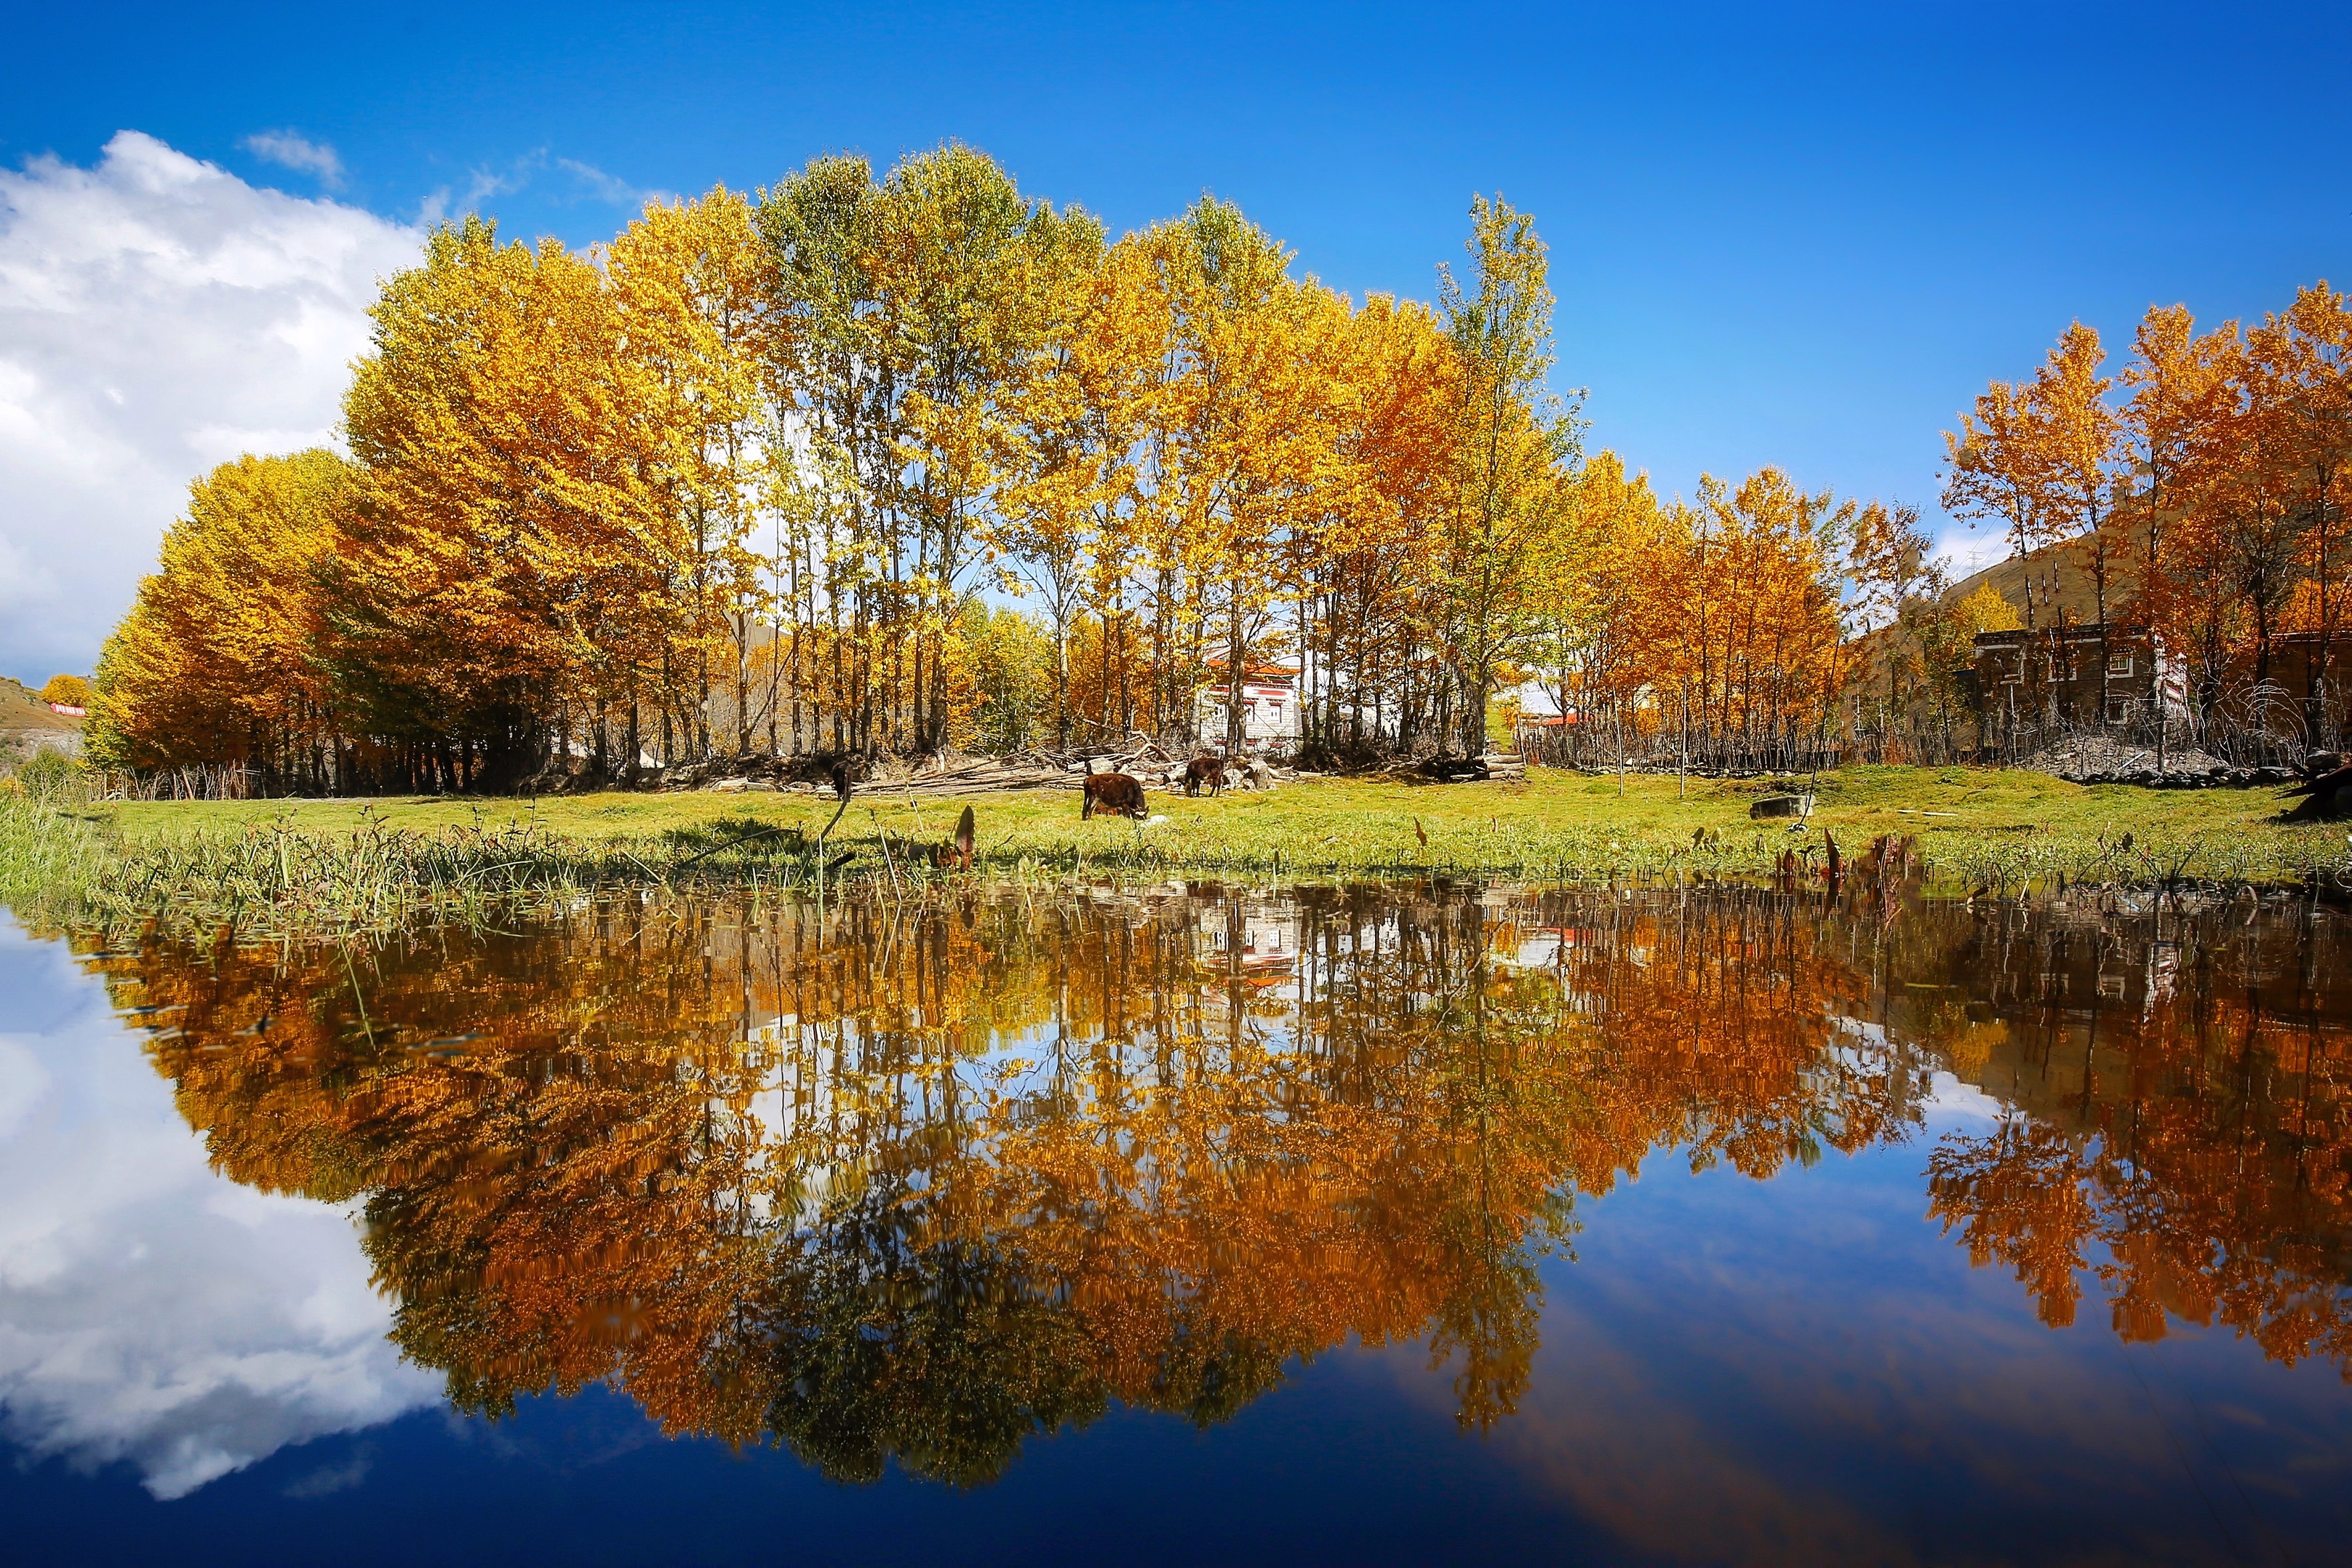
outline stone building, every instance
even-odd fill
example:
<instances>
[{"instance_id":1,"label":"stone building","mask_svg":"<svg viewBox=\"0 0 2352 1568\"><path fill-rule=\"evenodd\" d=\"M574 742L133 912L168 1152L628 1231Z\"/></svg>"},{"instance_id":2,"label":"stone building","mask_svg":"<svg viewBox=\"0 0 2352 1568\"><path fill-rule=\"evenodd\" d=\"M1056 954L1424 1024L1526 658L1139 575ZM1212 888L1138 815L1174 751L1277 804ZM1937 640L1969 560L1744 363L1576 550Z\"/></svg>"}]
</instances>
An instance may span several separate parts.
<instances>
[{"instance_id":1,"label":"stone building","mask_svg":"<svg viewBox=\"0 0 2352 1568\"><path fill-rule=\"evenodd\" d=\"M2186 715L2186 693L2179 661L2168 658L2161 640L2142 625L2076 623L2056 627L1991 632L1977 634L1970 683L1979 717L1979 745L1987 753L2015 754L2037 749L2065 735L2101 730L2129 732L2155 723L2159 700L2176 720Z\"/></svg>"}]
</instances>

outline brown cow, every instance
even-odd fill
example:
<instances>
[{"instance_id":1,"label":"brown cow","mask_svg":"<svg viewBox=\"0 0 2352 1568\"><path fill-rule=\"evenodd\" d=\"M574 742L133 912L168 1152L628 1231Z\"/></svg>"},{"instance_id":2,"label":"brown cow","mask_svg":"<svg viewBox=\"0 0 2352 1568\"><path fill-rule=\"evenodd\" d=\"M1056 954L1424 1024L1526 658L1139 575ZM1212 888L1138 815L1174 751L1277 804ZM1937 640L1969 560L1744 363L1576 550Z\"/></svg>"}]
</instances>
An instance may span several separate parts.
<instances>
[{"instance_id":1,"label":"brown cow","mask_svg":"<svg viewBox=\"0 0 2352 1568\"><path fill-rule=\"evenodd\" d=\"M1139 780L1124 773L1088 774L1083 781L1084 798L1081 819L1091 819L1098 807L1106 811L1142 820L1146 814L1143 789Z\"/></svg>"},{"instance_id":2,"label":"brown cow","mask_svg":"<svg viewBox=\"0 0 2352 1568\"><path fill-rule=\"evenodd\" d=\"M975 837L975 820L972 808L967 805L963 810L951 840L935 847L932 852L934 865L943 869L956 869L968 872L971 869Z\"/></svg>"},{"instance_id":3,"label":"brown cow","mask_svg":"<svg viewBox=\"0 0 2352 1568\"><path fill-rule=\"evenodd\" d=\"M1191 759L1185 766L1184 789L1187 797L1197 797L1201 787L1206 783L1213 798L1220 793L1224 783L1226 766L1221 758L1203 755Z\"/></svg>"}]
</instances>

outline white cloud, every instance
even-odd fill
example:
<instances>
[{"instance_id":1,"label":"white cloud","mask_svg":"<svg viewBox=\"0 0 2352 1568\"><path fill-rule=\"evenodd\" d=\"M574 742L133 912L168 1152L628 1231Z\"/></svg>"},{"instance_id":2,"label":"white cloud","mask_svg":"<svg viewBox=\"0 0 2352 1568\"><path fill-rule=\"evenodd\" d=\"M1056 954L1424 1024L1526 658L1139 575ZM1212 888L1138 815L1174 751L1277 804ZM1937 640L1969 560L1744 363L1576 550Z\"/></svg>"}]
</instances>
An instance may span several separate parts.
<instances>
[{"instance_id":1,"label":"white cloud","mask_svg":"<svg viewBox=\"0 0 2352 1568\"><path fill-rule=\"evenodd\" d=\"M1938 540L1936 557L1955 582L2001 561L2011 551L2001 534L1956 524Z\"/></svg>"},{"instance_id":2,"label":"white cloud","mask_svg":"<svg viewBox=\"0 0 2352 1568\"><path fill-rule=\"evenodd\" d=\"M557 159L557 166L571 174L585 194L593 199L638 210L651 204L676 202L674 193L656 188L638 188L592 165L568 158Z\"/></svg>"},{"instance_id":3,"label":"white cloud","mask_svg":"<svg viewBox=\"0 0 2352 1568\"><path fill-rule=\"evenodd\" d=\"M92 169L44 158L0 174L0 671L36 680L60 669L87 670L153 559L162 532L183 507L189 479L245 450L280 452L333 441L350 361L363 350L378 277L414 262L422 235L352 206L258 188L137 131L118 132Z\"/></svg>"},{"instance_id":4,"label":"white cloud","mask_svg":"<svg viewBox=\"0 0 2352 1568\"><path fill-rule=\"evenodd\" d=\"M1976 1132L1998 1124L2010 1113L2007 1105L1979 1088L1943 1071L1932 1072L1928 1092L1921 1105L1937 1131L1969 1123L1965 1130Z\"/></svg>"},{"instance_id":5,"label":"white cloud","mask_svg":"<svg viewBox=\"0 0 2352 1568\"><path fill-rule=\"evenodd\" d=\"M486 200L522 191L552 167L570 178L571 193L552 198L566 204L585 201L608 204L635 211L651 204L676 202L676 194L656 187L639 188L587 162L570 158L552 158L544 146L523 154L502 167L478 165L469 170L463 192L446 185L430 192L419 207L418 224L425 227L443 221L453 214L478 211Z\"/></svg>"},{"instance_id":6,"label":"white cloud","mask_svg":"<svg viewBox=\"0 0 2352 1568\"><path fill-rule=\"evenodd\" d=\"M572 174L592 194L603 200L618 204L633 202L636 195L635 189L620 179L586 163L566 158L558 161L559 166Z\"/></svg>"},{"instance_id":7,"label":"white cloud","mask_svg":"<svg viewBox=\"0 0 2352 1568\"><path fill-rule=\"evenodd\" d=\"M438 1400L440 1379L403 1361L386 1338L390 1306L372 1287L352 1214L323 1203L251 1191L210 1170L202 1137L188 1126L133 1037L109 1013L99 983L76 972L60 942L37 942L0 919L0 1437L26 1455L88 1467L127 1459L156 1497L174 1499L286 1447L380 1423ZM308 1496L358 1482L358 1475L323 1474L295 1483Z\"/></svg>"},{"instance_id":8,"label":"white cloud","mask_svg":"<svg viewBox=\"0 0 2352 1568\"><path fill-rule=\"evenodd\" d=\"M331 145L312 141L291 130L257 132L244 139L241 145L263 160L300 172L312 172L326 189L337 189L343 183L343 166Z\"/></svg>"},{"instance_id":9,"label":"white cloud","mask_svg":"<svg viewBox=\"0 0 2352 1568\"><path fill-rule=\"evenodd\" d=\"M522 155L502 170L478 165L469 171L465 192L454 197L450 186L437 187L421 202L417 222L420 227L429 227L446 219L453 210L461 213L475 212L488 198L522 191L547 164L547 151L541 147Z\"/></svg>"}]
</instances>

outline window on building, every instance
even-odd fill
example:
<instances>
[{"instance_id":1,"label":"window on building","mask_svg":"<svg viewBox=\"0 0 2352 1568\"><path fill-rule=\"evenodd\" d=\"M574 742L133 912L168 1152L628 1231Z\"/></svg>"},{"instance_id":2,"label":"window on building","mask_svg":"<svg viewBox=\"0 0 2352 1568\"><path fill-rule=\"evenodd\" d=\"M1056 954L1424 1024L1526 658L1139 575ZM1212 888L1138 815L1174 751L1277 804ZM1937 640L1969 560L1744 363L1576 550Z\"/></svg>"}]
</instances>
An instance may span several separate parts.
<instances>
[{"instance_id":1,"label":"window on building","mask_svg":"<svg viewBox=\"0 0 2352 1568\"><path fill-rule=\"evenodd\" d=\"M2109 657L2107 670L2109 677L2128 677L2135 673L2135 658L2129 653L2116 653Z\"/></svg>"},{"instance_id":2,"label":"window on building","mask_svg":"<svg viewBox=\"0 0 2352 1568\"><path fill-rule=\"evenodd\" d=\"M2129 720L2134 704L2127 698L2110 695L2106 706L2106 722L2112 725L2121 725Z\"/></svg>"}]
</instances>

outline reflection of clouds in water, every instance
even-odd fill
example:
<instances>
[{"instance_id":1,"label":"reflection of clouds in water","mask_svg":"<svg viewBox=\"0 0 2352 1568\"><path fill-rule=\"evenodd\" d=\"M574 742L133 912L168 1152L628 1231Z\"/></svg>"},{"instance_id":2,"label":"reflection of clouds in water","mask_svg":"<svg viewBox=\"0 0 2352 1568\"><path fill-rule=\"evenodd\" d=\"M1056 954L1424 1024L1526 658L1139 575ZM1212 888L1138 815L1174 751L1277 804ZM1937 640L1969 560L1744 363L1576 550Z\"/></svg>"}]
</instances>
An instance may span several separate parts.
<instances>
[{"instance_id":1,"label":"reflection of clouds in water","mask_svg":"<svg viewBox=\"0 0 2352 1568\"><path fill-rule=\"evenodd\" d=\"M1976 1133L2004 1119L2007 1111L2002 1102L1948 1071L1937 1071L1931 1076L1929 1092L1921 1104L1936 1132L1954 1130Z\"/></svg>"},{"instance_id":2,"label":"reflection of clouds in water","mask_svg":"<svg viewBox=\"0 0 2352 1568\"><path fill-rule=\"evenodd\" d=\"M384 1337L390 1308L373 1290L349 1212L325 1204L247 1190L209 1170L202 1140L179 1116L170 1089L107 1009L100 984L78 973L61 944L35 942L0 920L0 1437L37 1457L63 1456L79 1466L129 1458L156 1496L173 1499L288 1445L386 1420L438 1398L438 1379L402 1363Z\"/></svg>"},{"instance_id":3,"label":"reflection of clouds in water","mask_svg":"<svg viewBox=\"0 0 2352 1568\"><path fill-rule=\"evenodd\" d=\"M2117 1561L2201 1558L2216 1542L2210 1493L2242 1530L2227 1463L2284 1489L2288 1476L2317 1496L2344 1482L2347 1461L2300 1435L2344 1429L2328 1413L2341 1390L2325 1368L2293 1384L2267 1375L2268 1417L2290 1414L2256 1458L2208 1447L2184 1395L2194 1363L2156 1364L2157 1350L2040 1326L2004 1270L1969 1270L1966 1251L1921 1218L1916 1148L1884 1150L1759 1184L1721 1170L1691 1178L1666 1152L1644 1163L1643 1179L1585 1208L1579 1262L1549 1269L1541 1347L1520 1408L1486 1438L1530 1483L1617 1537L1627 1559L1667 1563L1880 1563L2067 1558L2072 1536L2098 1534ZM1385 1363L1406 1396L1435 1416L1448 1408L1446 1383L1399 1356ZM1941 1074L1929 1134L1985 1113ZM2208 1349L2250 1360L2254 1348L2208 1341ZM2170 1350L2197 1354L2187 1334Z\"/></svg>"},{"instance_id":4,"label":"reflection of clouds in water","mask_svg":"<svg viewBox=\"0 0 2352 1568\"><path fill-rule=\"evenodd\" d=\"M373 1451L363 1444L341 1465L326 1466L299 1478L284 1488L283 1496L301 1500L321 1497L354 1488L362 1483L372 1467Z\"/></svg>"}]
</instances>

